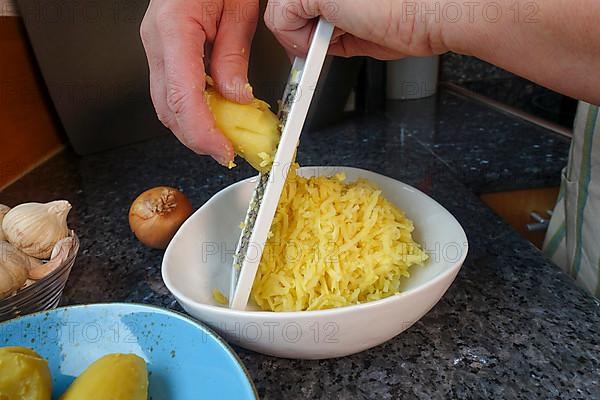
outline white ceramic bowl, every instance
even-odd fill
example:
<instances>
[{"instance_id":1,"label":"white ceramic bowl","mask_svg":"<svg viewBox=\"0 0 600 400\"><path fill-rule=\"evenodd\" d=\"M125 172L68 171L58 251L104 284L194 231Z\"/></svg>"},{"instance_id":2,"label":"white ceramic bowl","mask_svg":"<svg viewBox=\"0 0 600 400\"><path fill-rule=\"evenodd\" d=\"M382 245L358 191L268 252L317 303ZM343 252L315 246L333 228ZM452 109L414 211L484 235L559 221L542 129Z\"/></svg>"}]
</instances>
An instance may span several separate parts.
<instances>
[{"instance_id":1,"label":"white ceramic bowl","mask_svg":"<svg viewBox=\"0 0 600 400\"><path fill-rule=\"evenodd\" d=\"M249 306L246 311L236 311L217 304L213 298L212 292L215 287L227 295L233 255L240 231L239 224L243 220L255 183L255 177L229 186L215 195L185 222L167 248L162 267L163 281L188 313L213 327L229 341L254 351L285 358L319 359L343 356L359 352L383 343L410 327L436 304L455 278L467 254L468 246L464 231L455 218L437 202L413 187L376 173L349 167L304 167L298 171L302 176L329 175L344 171L349 182L363 177L377 185L389 200L405 211L415 224L414 239L423 245L430 256L425 265L411 268L411 277L405 281L402 293L384 299L363 304L327 310L299 312L263 312Z\"/></svg>"}]
</instances>

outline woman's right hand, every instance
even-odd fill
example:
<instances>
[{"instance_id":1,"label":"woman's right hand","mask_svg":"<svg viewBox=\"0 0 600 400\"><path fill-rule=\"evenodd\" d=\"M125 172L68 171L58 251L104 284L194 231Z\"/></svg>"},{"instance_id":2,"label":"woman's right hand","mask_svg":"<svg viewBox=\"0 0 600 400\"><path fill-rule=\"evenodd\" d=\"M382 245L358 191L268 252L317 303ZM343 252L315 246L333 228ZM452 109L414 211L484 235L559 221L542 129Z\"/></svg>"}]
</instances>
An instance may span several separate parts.
<instances>
[{"instance_id":1,"label":"woman's right hand","mask_svg":"<svg viewBox=\"0 0 600 400\"><path fill-rule=\"evenodd\" d=\"M397 59L407 56L424 56L448 52L442 33L443 18L433 13L427 14L427 9L433 9L442 2L437 0L428 0L419 2L398 0L377 1L371 0L270 0L264 16L265 23L290 54L296 56L306 55L316 22L315 18L321 16L336 26L329 54L347 57L361 55L387 60Z\"/></svg>"},{"instance_id":2,"label":"woman's right hand","mask_svg":"<svg viewBox=\"0 0 600 400\"><path fill-rule=\"evenodd\" d=\"M265 22L289 53L298 56L306 55L311 35L316 23L315 18L321 16L336 26L329 53L341 56L363 55L385 60L401 58L405 56L427 56L451 51L461 54L471 55L556 91L593 104L600 104L600 83L597 72L600 61L600 2L596 0L581 0L577 1L555 0L540 2L525 0L486 0L481 2L441 0L270 0L265 16Z\"/></svg>"}]
</instances>

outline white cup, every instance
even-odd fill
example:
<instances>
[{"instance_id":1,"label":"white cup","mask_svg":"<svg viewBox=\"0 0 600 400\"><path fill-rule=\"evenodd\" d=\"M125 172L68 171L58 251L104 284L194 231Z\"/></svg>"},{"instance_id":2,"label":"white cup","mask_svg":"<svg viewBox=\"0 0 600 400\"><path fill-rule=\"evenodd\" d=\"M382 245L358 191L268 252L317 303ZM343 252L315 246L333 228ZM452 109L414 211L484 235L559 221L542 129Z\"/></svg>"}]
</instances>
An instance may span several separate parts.
<instances>
[{"instance_id":1,"label":"white cup","mask_svg":"<svg viewBox=\"0 0 600 400\"><path fill-rule=\"evenodd\" d=\"M432 56L428 57L410 57L398 60L387 62L387 73L386 96L389 99L417 99L431 96L436 93L438 84L439 56Z\"/></svg>"}]
</instances>

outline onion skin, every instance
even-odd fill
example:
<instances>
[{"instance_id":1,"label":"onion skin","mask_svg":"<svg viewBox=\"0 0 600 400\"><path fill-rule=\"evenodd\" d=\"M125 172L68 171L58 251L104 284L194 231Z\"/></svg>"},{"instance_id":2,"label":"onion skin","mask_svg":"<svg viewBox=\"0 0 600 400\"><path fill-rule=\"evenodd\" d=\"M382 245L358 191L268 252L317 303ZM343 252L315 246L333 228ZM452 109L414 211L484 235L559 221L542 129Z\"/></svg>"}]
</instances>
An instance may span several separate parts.
<instances>
[{"instance_id":1,"label":"onion skin","mask_svg":"<svg viewBox=\"0 0 600 400\"><path fill-rule=\"evenodd\" d=\"M179 228L188 217L192 214L193 210L191 203L183 193L171 187L162 186L147 190L137 197L130 208L129 215L129 223L132 231L140 242L151 248L160 249L165 249Z\"/></svg>"}]
</instances>

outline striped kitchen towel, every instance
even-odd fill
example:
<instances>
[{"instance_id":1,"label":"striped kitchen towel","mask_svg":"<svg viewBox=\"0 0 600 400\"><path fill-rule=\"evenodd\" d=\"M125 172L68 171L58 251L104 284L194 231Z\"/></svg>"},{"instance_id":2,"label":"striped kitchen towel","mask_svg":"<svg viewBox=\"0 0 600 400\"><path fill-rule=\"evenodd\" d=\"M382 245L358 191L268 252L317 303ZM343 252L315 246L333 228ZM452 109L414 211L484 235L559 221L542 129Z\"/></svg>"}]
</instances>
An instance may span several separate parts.
<instances>
[{"instance_id":1,"label":"striped kitchen towel","mask_svg":"<svg viewBox=\"0 0 600 400\"><path fill-rule=\"evenodd\" d=\"M568 165L563 171L559 197L549 226L544 245L544 253L578 282L577 283L596 297L600 297L600 119L598 107L582 102L578 107Z\"/></svg>"}]
</instances>

